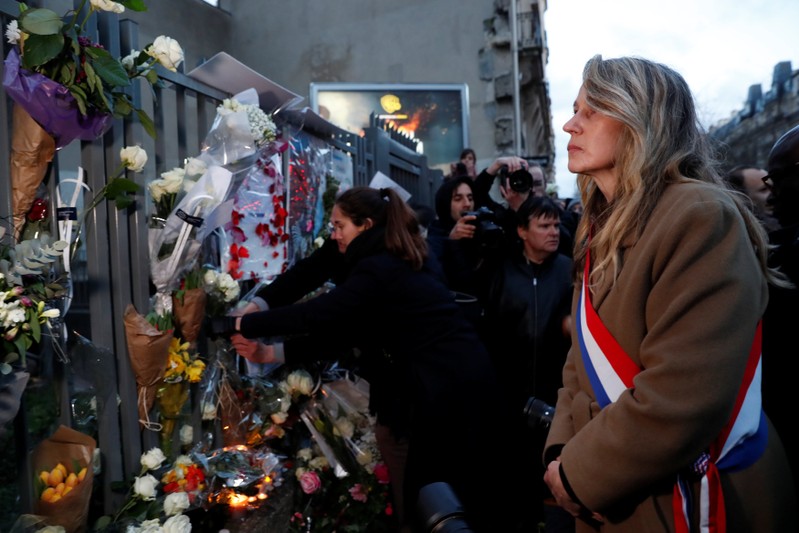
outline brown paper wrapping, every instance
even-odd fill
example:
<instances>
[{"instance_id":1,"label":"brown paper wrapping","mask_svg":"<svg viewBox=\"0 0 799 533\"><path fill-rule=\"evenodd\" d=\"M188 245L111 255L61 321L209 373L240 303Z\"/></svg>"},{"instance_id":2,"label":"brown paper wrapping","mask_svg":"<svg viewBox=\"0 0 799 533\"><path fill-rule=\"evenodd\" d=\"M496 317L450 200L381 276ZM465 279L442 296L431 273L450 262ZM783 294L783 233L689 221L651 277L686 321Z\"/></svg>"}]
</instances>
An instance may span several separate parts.
<instances>
[{"instance_id":1,"label":"brown paper wrapping","mask_svg":"<svg viewBox=\"0 0 799 533\"><path fill-rule=\"evenodd\" d=\"M32 458L33 471L35 475L44 470L50 471L59 463L64 464L70 472L77 466L87 468L85 478L71 491L61 499L54 503L43 501L38 498L34 505L34 514L44 517L48 525L59 525L65 528L66 533L81 533L87 530L88 515L93 479L92 459L97 442L89 436L62 425L51 437L41 442L34 450Z\"/></svg>"},{"instance_id":2,"label":"brown paper wrapping","mask_svg":"<svg viewBox=\"0 0 799 533\"><path fill-rule=\"evenodd\" d=\"M161 332L147 321L145 317L138 313L133 305L129 303L124 314L124 320L128 353L132 368L136 377L138 393L138 405L140 424L146 427L150 424L148 413L153 406L157 390L165 372L168 361L168 352L170 343L173 336L171 332Z\"/></svg>"},{"instance_id":3,"label":"brown paper wrapping","mask_svg":"<svg viewBox=\"0 0 799 533\"><path fill-rule=\"evenodd\" d=\"M12 187L12 209L15 240L19 240L25 222L25 218L32 205L38 188L45 176L49 165L55 154L55 141L19 104L14 104L12 116L12 137L10 163L10 179Z\"/></svg>"},{"instance_id":4,"label":"brown paper wrapping","mask_svg":"<svg viewBox=\"0 0 799 533\"><path fill-rule=\"evenodd\" d=\"M173 307L173 313L181 334L183 340L193 345L197 339L201 330L205 313L205 308L207 296L204 288L193 288L185 291L183 297L183 304L180 303L180 299L173 295L172 297Z\"/></svg>"}]
</instances>

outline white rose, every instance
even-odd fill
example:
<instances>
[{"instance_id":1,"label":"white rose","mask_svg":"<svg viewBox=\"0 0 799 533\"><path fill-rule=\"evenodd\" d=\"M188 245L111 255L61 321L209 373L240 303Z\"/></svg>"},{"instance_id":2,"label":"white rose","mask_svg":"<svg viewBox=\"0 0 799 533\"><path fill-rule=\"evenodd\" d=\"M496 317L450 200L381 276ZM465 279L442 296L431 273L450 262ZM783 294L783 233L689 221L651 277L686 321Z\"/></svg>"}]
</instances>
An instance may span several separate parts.
<instances>
[{"instance_id":1,"label":"white rose","mask_svg":"<svg viewBox=\"0 0 799 533\"><path fill-rule=\"evenodd\" d=\"M284 423L288 417L287 413L282 412L278 412L270 415L270 417L273 423L280 425Z\"/></svg>"},{"instance_id":2,"label":"white rose","mask_svg":"<svg viewBox=\"0 0 799 533\"><path fill-rule=\"evenodd\" d=\"M89 0L93 10L98 11L105 11L115 13L122 13L126 10L123 5L117 2L109 0Z\"/></svg>"},{"instance_id":3,"label":"white rose","mask_svg":"<svg viewBox=\"0 0 799 533\"><path fill-rule=\"evenodd\" d=\"M205 174L207 170L207 165L202 159L190 157L187 161L185 165L185 176L196 176Z\"/></svg>"},{"instance_id":4,"label":"white rose","mask_svg":"<svg viewBox=\"0 0 799 533\"><path fill-rule=\"evenodd\" d=\"M358 463L362 466L366 466L371 464L373 460L372 453L368 450L364 450L359 454L357 455L356 459Z\"/></svg>"},{"instance_id":5,"label":"white rose","mask_svg":"<svg viewBox=\"0 0 799 533\"><path fill-rule=\"evenodd\" d=\"M156 488L159 482L156 478L149 474L135 478L133 489L135 494L140 498L144 500L155 500Z\"/></svg>"},{"instance_id":6,"label":"white rose","mask_svg":"<svg viewBox=\"0 0 799 533\"><path fill-rule=\"evenodd\" d=\"M216 419L217 415L217 407L215 402L202 402L202 420L212 420Z\"/></svg>"},{"instance_id":7,"label":"white rose","mask_svg":"<svg viewBox=\"0 0 799 533\"><path fill-rule=\"evenodd\" d=\"M152 519L143 521L141 527L137 529L138 533L163 533L159 519Z\"/></svg>"},{"instance_id":8,"label":"white rose","mask_svg":"<svg viewBox=\"0 0 799 533\"><path fill-rule=\"evenodd\" d=\"M313 389L313 380L309 373L303 370L298 370L291 373L286 380L287 384L291 390L307 396L310 396Z\"/></svg>"},{"instance_id":9,"label":"white rose","mask_svg":"<svg viewBox=\"0 0 799 533\"><path fill-rule=\"evenodd\" d=\"M166 192L163 179L157 179L152 181L148 184L148 188L150 192L152 198L154 202L160 202L161 199Z\"/></svg>"},{"instance_id":10,"label":"white rose","mask_svg":"<svg viewBox=\"0 0 799 533\"><path fill-rule=\"evenodd\" d=\"M324 456L317 456L308 463L311 468L317 470L321 470L329 467L329 463Z\"/></svg>"},{"instance_id":11,"label":"white rose","mask_svg":"<svg viewBox=\"0 0 799 533\"><path fill-rule=\"evenodd\" d=\"M308 461L313 457L313 452L310 447L309 449L307 447L300 450L296 454L298 458L303 460L307 462Z\"/></svg>"},{"instance_id":12,"label":"white rose","mask_svg":"<svg viewBox=\"0 0 799 533\"><path fill-rule=\"evenodd\" d=\"M188 494L184 492L176 492L167 495L164 501L164 512L166 516L171 516L179 514L188 509L190 503L189 500Z\"/></svg>"},{"instance_id":13,"label":"white rose","mask_svg":"<svg viewBox=\"0 0 799 533\"><path fill-rule=\"evenodd\" d=\"M177 516L173 516L166 520L163 526L163 533L189 533L193 529L189 518L184 515L179 515Z\"/></svg>"},{"instance_id":14,"label":"white rose","mask_svg":"<svg viewBox=\"0 0 799 533\"><path fill-rule=\"evenodd\" d=\"M216 271L209 269L204 271L203 276L203 282L204 286L208 289L212 289L215 287L217 278Z\"/></svg>"},{"instance_id":15,"label":"white rose","mask_svg":"<svg viewBox=\"0 0 799 533\"><path fill-rule=\"evenodd\" d=\"M181 454L175 459L174 464L176 466L188 466L193 464L193 462L190 457L184 454ZM178 472L178 473L180 477L180 472Z\"/></svg>"},{"instance_id":16,"label":"white rose","mask_svg":"<svg viewBox=\"0 0 799 533\"><path fill-rule=\"evenodd\" d=\"M354 427L352 423L349 419L345 418L338 418L334 423L334 433L338 432L338 434L346 438L352 438L354 431Z\"/></svg>"},{"instance_id":17,"label":"white rose","mask_svg":"<svg viewBox=\"0 0 799 533\"><path fill-rule=\"evenodd\" d=\"M62 526L57 525L53 526L54 525L49 525L36 531L36 533L65 533L65 528Z\"/></svg>"},{"instance_id":18,"label":"white rose","mask_svg":"<svg viewBox=\"0 0 799 533\"><path fill-rule=\"evenodd\" d=\"M167 192L172 194L180 192L186 171L180 167L176 167L169 171L161 173L161 177L163 180L163 185L166 191Z\"/></svg>"},{"instance_id":19,"label":"white rose","mask_svg":"<svg viewBox=\"0 0 799 533\"><path fill-rule=\"evenodd\" d=\"M156 38L152 45L146 51L147 54L154 58L165 68L175 73L177 68L184 59L184 52L177 41L169 37L163 35Z\"/></svg>"},{"instance_id":20,"label":"white rose","mask_svg":"<svg viewBox=\"0 0 799 533\"><path fill-rule=\"evenodd\" d=\"M187 446L192 444L193 440L193 427L185 423L181 428L179 434L181 444Z\"/></svg>"},{"instance_id":21,"label":"white rose","mask_svg":"<svg viewBox=\"0 0 799 533\"><path fill-rule=\"evenodd\" d=\"M154 447L142 455L140 461L142 466L147 470L153 470L158 468L166 459L165 455L160 448Z\"/></svg>"},{"instance_id":22,"label":"white rose","mask_svg":"<svg viewBox=\"0 0 799 533\"><path fill-rule=\"evenodd\" d=\"M295 471L295 477L299 480L307 471L308 473L308 469L304 467L297 467Z\"/></svg>"},{"instance_id":23,"label":"white rose","mask_svg":"<svg viewBox=\"0 0 799 533\"><path fill-rule=\"evenodd\" d=\"M134 172L141 172L143 169L148 159L146 151L139 146L130 146L120 149L120 158L125 167Z\"/></svg>"}]
</instances>

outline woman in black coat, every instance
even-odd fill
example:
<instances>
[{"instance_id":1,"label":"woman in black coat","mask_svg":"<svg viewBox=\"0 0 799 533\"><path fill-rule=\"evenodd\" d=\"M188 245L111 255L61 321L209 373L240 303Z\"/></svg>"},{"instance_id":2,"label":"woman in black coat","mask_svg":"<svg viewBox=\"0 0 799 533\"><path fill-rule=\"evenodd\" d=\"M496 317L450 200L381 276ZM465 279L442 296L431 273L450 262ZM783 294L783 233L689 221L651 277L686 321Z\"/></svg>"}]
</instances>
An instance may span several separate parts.
<instances>
[{"instance_id":1,"label":"woman in black coat","mask_svg":"<svg viewBox=\"0 0 799 533\"><path fill-rule=\"evenodd\" d=\"M248 338L311 334L329 336L353 346L380 347L383 356L393 360L410 420L409 447L404 489L408 510L412 510L422 487L435 481L445 481L453 487L465 508L470 525L476 530L494 530L500 515L496 476L505 468L495 464L496 453L487 446L484 436L500 415L492 410L497 393L493 370L487 353L446 286L430 267L425 243L413 212L392 190L356 187L344 192L337 200L331 215L332 235L344 257L346 273L332 290L305 302L237 317L233 320L236 331Z\"/></svg>"}]
</instances>

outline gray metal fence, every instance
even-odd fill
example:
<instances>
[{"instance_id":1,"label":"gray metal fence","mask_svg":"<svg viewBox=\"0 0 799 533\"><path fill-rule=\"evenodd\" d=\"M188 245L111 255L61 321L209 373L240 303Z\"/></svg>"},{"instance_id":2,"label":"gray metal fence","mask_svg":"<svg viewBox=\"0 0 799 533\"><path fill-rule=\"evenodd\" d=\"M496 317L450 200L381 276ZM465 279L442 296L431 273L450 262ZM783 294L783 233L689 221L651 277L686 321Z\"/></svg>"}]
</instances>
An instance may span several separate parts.
<instances>
[{"instance_id":1,"label":"gray metal fence","mask_svg":"<svg viewBox=\"0 0 799 533\"><path fill-rule=\"evenodd\" d=\"M97 423L98 446L102 451L102 491L106 513L117 509L123 497L110 490L110 482L126 479L138 472L141 451L157 444L157 434L141 430L138 422L136 385L128 357L122 317L126 306L131 303L141 312L147 311L151 294L149 277L146 209L142 200L120 212L110 202L103 202L93 211L86 227L85 247L78 256L72 270L74 297L66 320L71 335L81 334L113 355L103 365L105 385L112 390L115 401L107 402ZM138 122L118 120L102 138L92 141L77 141L57 152L45 181L53 203L58 181L74 176L79 166L85 170L86 184L97 192L119 164L119 151L124 146L139 144L151 155L143 174L128 176L141 184L182 163L185 158L196 154L213 121L217 104L229 95L200 83L179 72L173 73L160 68L159 74L166 87L152 92L147 84L133 88L134 99L155 121L158 133L157 140L150 139ZM373 120L364 137L327 125L311 127L305 124L300 113L288 111L284 117L289 128L304 128L352 158L355 185L367 184L376 171L381 171L412 193L415 202L431 206L434 191L442 179L441 171L428 169L425 156L415 153L415 142ZM97 19L94 33L111 53L120 57L140 47L136 23L103 12ZM0 160L7 162L0 170L0 217L10 221L11 210L9 166L11 139L11 99L0 89ZM28 457L35 443L28 440L24 403L15 420L14 428L20 463L19 480L22 512L32 511L33 477ZM43 377L52 381L59 393L59 422L70 426L70 365L55 360L52 374ZM0 19L4 30L8 21L18 16L18 3L11 0L0 0ZM8 53L8 44L3 40L3 57Z\"/></svg>"}]
</instances>

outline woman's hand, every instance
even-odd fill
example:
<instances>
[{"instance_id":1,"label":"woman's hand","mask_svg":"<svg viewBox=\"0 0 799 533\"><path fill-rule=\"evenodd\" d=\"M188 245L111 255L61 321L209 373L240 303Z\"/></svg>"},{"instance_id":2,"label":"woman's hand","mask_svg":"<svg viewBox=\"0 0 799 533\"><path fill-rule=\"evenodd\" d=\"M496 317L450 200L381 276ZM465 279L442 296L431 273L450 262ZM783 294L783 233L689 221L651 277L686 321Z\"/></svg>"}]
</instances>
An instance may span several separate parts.
<instances>
[{"instance_id":1,"label":"woman's hand","mask_svg":"<svg viewBox=\"0 0 799 533\"><path fill-rule=\"evenodd\" d=\"M600 514L591 512L573 500L565 489L560 474L560 458L550 462L544 475L544 480L559 506L575 517L593 520L601 523L604 522L604 517Z\"/></svg>"},{"instance_id":2,"label":"woman's hand","mask_svg":"<svg viewBox=\"0 0 799 533\"><path fill-rule=\"evenodd\" d=\"M233 334L231 337L231 343L238 354L253 363L272 363L279 362L275 356L274 346L265 344L261 341L248 339L239 334Z\"/></svg>"}]
</instances>

